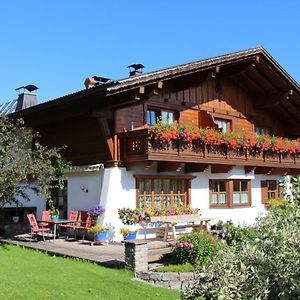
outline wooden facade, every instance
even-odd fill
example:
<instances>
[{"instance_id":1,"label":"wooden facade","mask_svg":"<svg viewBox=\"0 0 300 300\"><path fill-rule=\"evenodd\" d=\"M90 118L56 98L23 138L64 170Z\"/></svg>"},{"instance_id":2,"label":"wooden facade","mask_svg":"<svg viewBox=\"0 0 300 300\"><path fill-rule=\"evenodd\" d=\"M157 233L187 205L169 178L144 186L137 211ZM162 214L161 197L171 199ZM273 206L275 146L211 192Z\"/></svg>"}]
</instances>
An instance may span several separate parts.
<instances>
[{"instance_id":1,"label":"wooden facade","mask_svg":"<svg viewBox=\"0 0 300 300\"><path fill-rule=\"evenodd\" d=\"M137 76L86 90L20 112L14 116L22 116L33 129L40 132L43 144L50 146L59 146L66 145L65 158L75 165L92 164L102 162L107 165L122 165L128 169L137 164L146 166L156 161L162 170L167 170L168 163L172 172L175 165L184 164L181 170L188 172L205 170L209 164L218 172L228 172L232 166L238 165L245 166L245 173L254 170L267 174L291 174L298 173L300 169L300 162L294 157L284 160L280 158L269 160L264 156L251 160L247 154L230 156L228 152L212 157L205 149L200 153L175 149L168 151L156 151L147 141L147 111L153 110L173 111L175 120L182 124L193 124L199 127L217 127L217 120L228 121L231 130L237 132L252 132L257 128L267 129L269 133L278 136L295 138L300 136L300 87L263 48L255 48L249 50Z\"/></svg>"}]
</instances>

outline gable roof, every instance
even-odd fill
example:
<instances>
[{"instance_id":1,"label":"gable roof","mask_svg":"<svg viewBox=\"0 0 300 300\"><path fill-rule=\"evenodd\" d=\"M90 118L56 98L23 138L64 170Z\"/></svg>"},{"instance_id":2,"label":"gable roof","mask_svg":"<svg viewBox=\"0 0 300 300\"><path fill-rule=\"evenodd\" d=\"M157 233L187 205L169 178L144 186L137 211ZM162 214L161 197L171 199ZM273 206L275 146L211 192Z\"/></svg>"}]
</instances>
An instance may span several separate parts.
<instances>
[{"instance_id":1,"label":"gable roof","mask_svg":"<svg viewBox=\"0 0 300 300\"><path fill-rule=\"evenodd\" d=\"M163 69L125 78L115 81L113 81L90 88L86 89L48 101L26 109L16 112L18 116L26 115L38 111L43 111L53 107L65 104L91 96L97 96L98 100L101 96L107 96L120 93L134 89L142 85L147 85L164 80L168 80L198 72L212 69L218 66L229 66L235 63L247 62L253 60L256 56L260 56L267 65L271 72L273 72L281 78L289 88L293 89L300 96L300 86L281 66L263 47L257 47L246 50L197 61Z\"/></svg>"}]
</instances>

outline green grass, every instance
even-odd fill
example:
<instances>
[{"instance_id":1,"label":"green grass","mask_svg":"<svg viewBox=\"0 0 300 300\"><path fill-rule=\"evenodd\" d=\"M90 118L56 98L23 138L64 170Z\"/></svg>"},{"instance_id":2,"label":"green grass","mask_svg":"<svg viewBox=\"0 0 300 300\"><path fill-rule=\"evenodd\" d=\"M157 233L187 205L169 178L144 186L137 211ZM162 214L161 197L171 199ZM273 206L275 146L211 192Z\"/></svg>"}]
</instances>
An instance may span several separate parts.
<instances>
[{"instance_id":1,"label":"green grass","mask_svg":"<svg viewBox=\"0 0 300 300\"><path fill-rule=\"evenodd\" d=\"M144 284L133 279L133 275L130 271L105 268L94 264L78 260L52 256L36 251L10 245L0 244L0 299L77 299L103 299L107 300L122 299L132 299L136 300L141 299L179 299L181 294L177 291L159 288Z\"/></svg>"},{"instance_id":2,"label":"green grass","mask_svg":"<svg viewBox=\"0 0 300 300\"><path fill-rule=\"evenodd\" d=\"M195 269L193 265L189 263L184 263L186 264L169 264L165 266L161 267L156 270L159 272L191 272L195 271Z\"/></svg>"}]
</instances>

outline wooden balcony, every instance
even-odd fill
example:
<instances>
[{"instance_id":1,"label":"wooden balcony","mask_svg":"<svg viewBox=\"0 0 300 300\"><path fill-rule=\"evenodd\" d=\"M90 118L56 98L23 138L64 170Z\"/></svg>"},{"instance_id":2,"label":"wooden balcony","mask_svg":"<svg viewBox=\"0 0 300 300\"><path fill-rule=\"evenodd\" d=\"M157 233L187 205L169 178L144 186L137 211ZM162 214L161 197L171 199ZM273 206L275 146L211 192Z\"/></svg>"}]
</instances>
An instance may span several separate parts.
<instances>
[{"instance_id":1,"label":"wooden balcony","mask_svg":"<svg viewBox=\"0 0 300 300\"><path fill-rule=\"evenodd\" d=\"M119 142L119 159L127 166L133 164L144 162L151 162L156 161L160 163L176 163L187 164L192 167L190 172L196 171L198 166L200 171L201 166L213 165L223 166L222 173L234 166L245 166L246 173L255 170L259 173L283 175L288 174L300 174L300 156L289 154L281 154L269 152L258 152L236 149L228 149L226 145L214 146L201 144L189 146L185 142L169 145L165 145L158 142L150 142L148 139L148 129L142 129L118 134Z\"/></svg>"}]
</instances>

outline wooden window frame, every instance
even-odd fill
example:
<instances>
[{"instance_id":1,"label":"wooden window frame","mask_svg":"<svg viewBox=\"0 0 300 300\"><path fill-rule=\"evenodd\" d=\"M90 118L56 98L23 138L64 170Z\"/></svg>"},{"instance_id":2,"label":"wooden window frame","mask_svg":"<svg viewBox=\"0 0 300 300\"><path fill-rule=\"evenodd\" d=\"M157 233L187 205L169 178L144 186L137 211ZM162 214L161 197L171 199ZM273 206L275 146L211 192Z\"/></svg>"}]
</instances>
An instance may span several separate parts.
<instances>
[{"instance_id":1,"label":"wooden window frame","mask_svg":"<svg viewBox=\"0 0 300 300\"><path fill-rule=\"evenodd\" d=\"M213 180L209 180L209 195L210 207L224 207L224 208L228 207L229 200L228 195L229 184L229 180L222 179L218 180L219 179L215 179ZM226 203L212 203L212 195L215 194L220 194L220 192L212 192L211 189L211 183L214 182L221 182L219 181L224 181L225 183Z\"/></svg>"},{"instance_id":2,"label":"wooden window frame","mask_svg":"<svg viewBox=\"0 0 300 300\"><path fill-rule=\"evenodd\" d=\"M172 108L167 106L162 108L162 107L153 106L151 105L147 105L145 111L145 122L144 122L147 127L147 128L152 127L152 125L148 126L148 111L154 111L158 113L158 117L160 117L162 116L162 112L172 112L173 114L173 123L176 122L178 122L179 118L179 114L178 110Z\"/></svg>"},{"instance_id":3,"label":"wooden window frame","mask_svg":"<svg viewBox=\"0 0 300 300\"><path fill-rule=\"evenodd\" d=\"M251 195L251 191L252 185L251 180L247 179L210 179L209 182L209 202L210 208L228 208L247 207L251 207L252 203ZM212 199L211 182L213 182L214 181L225 181L226 183L226 204L220 204L212 203ZM247 188L248 202L246 203L233 203L233 194L234 184L233 186L234 181L247 181Z\"/></svg>"},{"instance_id":4,"label":"wooden window frame","mask_svg":"<svg viewBox=\"0 0 300 300\"><path fill-rule=\"evenodd\" d=\"M184 205L182 206L186 207L190 206L190 201L191 179L195 178L192 176L162 176L156 175L158 176L152 175L149 176L145 175L137 175L135 176L136 180L136 207L139 208L143 208L140 204L140 181L143 180L147 180L145 179L151 180L151 194L147 194L152 196L151 197L151 207L157 207L153 204L155 204L155 200L154 200L156 195L163 196L165 195L163 191L159 194L155 194L154 189L154 180L160 180L167 179L171 180L170 182L170 186L172 186L172 181L175 180L185 180L185 191L182 193L178 194L174 194L174 193L171 188L170 193L170 199L171 205L167 207L174 207L174 196L179 195L184 195ZM161 205L162 210L165 206L163 202L162 201Z\"/></svg>"},{"instance_id":5,"label":"wooden window frame","mask_svg":"<svg viewBox=\"0 0 300 300\"><path fill-rule=\"evenodd\" d=\"M232 121L233 120L219 117L214 117L214 121L217 125L219 129L222 129L222 132L228 132L232 131ZM219 127L219 125L218 121L223 122L227 123L226 124L226 131L224 131L222 127Z\"/></svg>"},{"instance_id":6,"label":"wooden window frame","mask_svg":"<svg viewBox=\"0 0 300 300\"><path fill-rule=\"evenodd\" d=\"M268 201L272 199L276 199L280 198L281 190L280 186L279 185L279 180L274 179L270 179L266 180L262 180L261 183L261 203L267 205ZM267 183L275 181L276 183L276 189L274 190L269 190L269 185ZM271 192L272 193L275 193L275 197L270 197Z\"/></svg>"}]
</instances>

